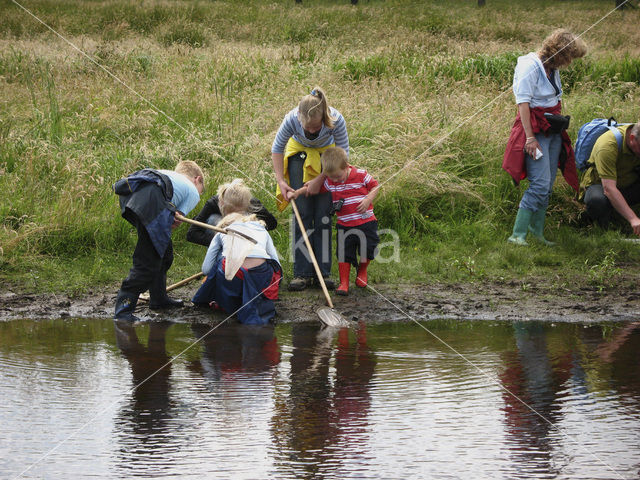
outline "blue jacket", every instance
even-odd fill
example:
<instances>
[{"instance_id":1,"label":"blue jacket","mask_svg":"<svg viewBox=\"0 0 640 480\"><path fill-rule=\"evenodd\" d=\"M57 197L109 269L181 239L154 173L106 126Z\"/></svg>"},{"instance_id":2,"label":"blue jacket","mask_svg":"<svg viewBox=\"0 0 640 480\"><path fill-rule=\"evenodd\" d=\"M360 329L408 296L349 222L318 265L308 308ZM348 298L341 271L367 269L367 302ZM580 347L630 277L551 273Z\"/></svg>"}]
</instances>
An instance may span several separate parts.
<instances>
[{"instance_id":1,"label":"blue jacket","mask_svg":"<svg viewBox=\"0 0 640 480\"><path fill-rule=\"evenodd\" d=\"M172 204L173 188L171 181L167 176L153 169L143 169L132 174L127 177L116 182L113 187L115 193L120 196L121 215L135 227L138 222L144 225L159 256L162 258L171 240L171 228L174 221L175 208Z\"/></svg>"}]
</instances>

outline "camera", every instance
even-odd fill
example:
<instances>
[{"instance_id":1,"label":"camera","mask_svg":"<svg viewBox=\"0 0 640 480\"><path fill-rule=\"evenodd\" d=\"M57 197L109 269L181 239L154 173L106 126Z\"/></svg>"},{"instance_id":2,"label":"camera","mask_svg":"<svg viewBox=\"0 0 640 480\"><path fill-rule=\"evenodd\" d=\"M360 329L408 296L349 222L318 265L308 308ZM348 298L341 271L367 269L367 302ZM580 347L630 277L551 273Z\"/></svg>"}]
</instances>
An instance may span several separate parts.
<instances>
[{"instance_id":1,"label":"camera","mask_svg":"<svg viewBox=\"0 0 640 480\"><path fill-rule=\"evenodd\" d=\"M344 203L344 199L339 199L339 200L332 202L331 214L332 213L333 214L339 211L342 207Z\"/></svg>"}]
</instances>

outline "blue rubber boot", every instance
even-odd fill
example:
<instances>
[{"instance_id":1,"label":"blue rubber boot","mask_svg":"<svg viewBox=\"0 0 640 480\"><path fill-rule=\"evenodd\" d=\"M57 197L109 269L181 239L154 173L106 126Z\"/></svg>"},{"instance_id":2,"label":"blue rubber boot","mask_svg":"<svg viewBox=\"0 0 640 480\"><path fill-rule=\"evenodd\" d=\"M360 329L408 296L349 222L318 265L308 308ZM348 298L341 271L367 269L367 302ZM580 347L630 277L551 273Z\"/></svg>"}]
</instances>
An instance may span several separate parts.
<instances>
[{"instance_id":1,"label":"blue rubber boot","mask_svg":"<svg viewBox=\"0 0 640 480\"><path fill-rule=\"evenodd\" d=\"M554 246L555 242L550 241L544 238L543 232L544 228L546 213L546 209L540 209L532 214L530 223L528 229L537 240L548 246Z\"/></svg>"},{"instance_id":2,"label":"blue rubber boot","mask_svg":"<svg viewBox=\"0 0 640 480\"><path fill-rule=\"evenodd\" d=\"M532 211L523 208L519 208L517 214L514 225L512 235L508 238L508 242L518 245L522 245L525 246L529 244L526 241L526 237L529 227L533 213Z\"/></svg>"},{"instance_id":3,"label":"blue rubber boot","mask_svg":"<svg viewBox=\"0 0 640 480\"><path fill-rule=\"evenodd\" d=\"M121 290L118 293L115 307L114 320L120 320L132 322L139 321L139 318L133 314L138 301L138 294Z\"/></svg>"}]
</instances>

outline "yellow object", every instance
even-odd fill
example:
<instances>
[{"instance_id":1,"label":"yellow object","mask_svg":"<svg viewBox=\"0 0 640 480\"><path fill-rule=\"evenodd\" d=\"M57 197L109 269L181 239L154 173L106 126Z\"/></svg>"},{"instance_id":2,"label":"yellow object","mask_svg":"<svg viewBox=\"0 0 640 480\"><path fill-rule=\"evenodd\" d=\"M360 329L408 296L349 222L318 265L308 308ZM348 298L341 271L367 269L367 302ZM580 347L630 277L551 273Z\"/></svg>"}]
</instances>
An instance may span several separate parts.
<instances>
[{"instance_id":1,"label":"yellow object","mask_svg":"<svg viewBox=\"0 0 640 480\"><path fill-rule=\"evenodd\" d=\"M318 148L306 147L292 138L290 138L285 148L283 163L283 171L286 182L290 185L288 170L288 158L297 153L302 152L306 152L306 157L304 165L303 183L310 181L319 175L322 171L320 156L327 148L335 146L334 144ZM287 206L289 202L285 200L281 192L279 185L276 186L276 201L279 211L283 211Z\"/></svg>"}]
</instances>

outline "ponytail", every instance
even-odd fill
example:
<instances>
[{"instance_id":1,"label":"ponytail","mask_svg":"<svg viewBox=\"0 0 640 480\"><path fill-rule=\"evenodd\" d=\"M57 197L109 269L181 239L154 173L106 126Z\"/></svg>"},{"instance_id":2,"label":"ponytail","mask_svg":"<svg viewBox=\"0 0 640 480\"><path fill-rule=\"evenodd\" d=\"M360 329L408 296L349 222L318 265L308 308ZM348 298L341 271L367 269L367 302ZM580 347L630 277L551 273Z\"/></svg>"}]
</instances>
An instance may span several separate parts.
<instances>
[{"instance_id":1,"label":"ponytail","mask_svg":"<svg viewBox=\"0 0 640 480\"><path fill-rule=\"evenodd\" d=\"M322 121L325 126L330 129L334 127L334 119L331 115L327 99L325 93L320 87L316 86L310 93L302 98L299 104L298 109L301 119L306 122L314 118L322 117Z\"/></svg>"}]
</instances>

